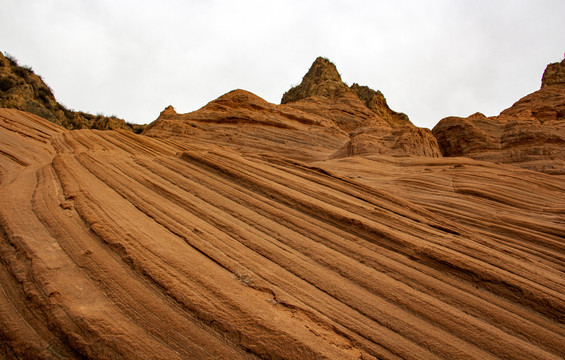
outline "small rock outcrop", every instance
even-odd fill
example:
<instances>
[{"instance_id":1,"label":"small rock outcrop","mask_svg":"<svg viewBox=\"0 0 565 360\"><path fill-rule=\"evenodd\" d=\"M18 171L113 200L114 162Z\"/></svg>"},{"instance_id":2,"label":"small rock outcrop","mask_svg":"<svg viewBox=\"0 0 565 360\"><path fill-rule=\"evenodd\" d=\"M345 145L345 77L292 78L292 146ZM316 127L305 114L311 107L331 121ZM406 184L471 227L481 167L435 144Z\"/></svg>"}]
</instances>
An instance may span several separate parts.
<instances>
[{"instance_id":1,"label":"small rock outcrop","mask_svg":"<svg viewBox=\"0 0 565 360\"><path fill-rule=\"evenodd\" d=\"M339 73L335 65L327 59L322 57L318 57L304 77L301 83L287 91L282 97L281 104L299 101L309 97L316 96L327 98L335 98L349 91L347 85L343 82Z\"/></svg>"},{"instance_id":2,"label":"small rock outcrop","mask_svg":"<svg viewBox=\"0 0 565 360\"><path fill-rule=\"evenodd\" d=\"M361 86L355 83L350 87L365 105L368 108L373 111L387 122L393 127L410 126L412 124L406 114L397 112L390 109L384 96L380 91L376 91L366 86Z\"/></svg>"},{"instance_id":3,"label":"small rock outcrop","mask_svg":"<svg viewBox=\"0 0 565 360\"><path fill-rule=\"evenodd\" d=\"M169 105L160 113L159 118L171 118L177 116L178 114L172 105Z\"/></svg>"},{"instance_id":4,"label":"small rock outcrop","mask_svg":"<svg viewBox=\"0 0 565 360\"><path fill-rule=\"evenodd\" d=\"M565 59L558 63L553 63L548 65L544 72L542 79L542 87L558 84L565 84Z\"/></svg>"},{"instance_id":5,"label":"small rock outcrop","mask_svg":"<svg viewBox=\"0 0 565 360\"><path fill-rule=\"evenodd\" d=\"M44 118L68 129L92 129L107 130L122 129L139 133L143 130L144 125L131 124L114 116L94 115L87 113L68 109L57 101L51 89L40 76L35 74L31 67L20 66L12 56L4 56L0 51L0 107L26 111Z\"/></svg>"},{"instance_id":6,"label":"small rock outcrop","mask_svg":"<svg viewBox=\"0 0 565 360\"><path fill-rule=\"evenodd\" d=\"M510 164L531 170L544 172L550 174L565 174L565 61L548 65L543 76L541 89L521 99L497 116L487 117L481 114L475 114L466 118L456 117L449 117L441 120L432 130L437 139L443 156L464 156L479 160Z\"/></svg>"},{"instance_id":7,"label":"small rock outcrop","mask_svg":"<svg viewBox=\"0 0 565 360\"><path fill-rule=\"evenodd\" d=\"M335 65L327 59L319 56L314 62L309 70L303 78L301 83L287 91L283 96L280 104L298 103L308 110L308 106L303 106L300 101L310 98L319 98L327 100L333 100L332 104L338 111L342 101L345 102L347 107L355 108L361 105L367 109L362 110L356 109L356 113L364 113L368 108L370 114L375 114L379 118L377 122L386 121L391 127L408 126L413 125L406 114L396 112L390 109L383 94L379 91L375 91L366 86L362 86L356 83L349 87L343 82L339 73ZM353 117L360 117L366 119L370 117L366 114L353 114ZM348 128L347 124L341 124L346 128ZM315 109L310 109L310 111L315 111ZM367 125L365 121L362 125Z\"/></svg>"}]
</instances>

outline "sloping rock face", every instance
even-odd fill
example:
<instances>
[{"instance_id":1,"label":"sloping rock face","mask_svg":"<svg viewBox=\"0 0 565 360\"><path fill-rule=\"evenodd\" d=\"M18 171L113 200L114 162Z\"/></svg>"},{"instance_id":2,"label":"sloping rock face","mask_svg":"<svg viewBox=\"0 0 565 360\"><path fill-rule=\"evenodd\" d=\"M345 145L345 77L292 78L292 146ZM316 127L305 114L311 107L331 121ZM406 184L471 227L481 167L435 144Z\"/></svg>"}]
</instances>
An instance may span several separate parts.
<instances>
[{"instance_id":1,"label":"sloping rock face","mask_svg":"<svg viewBox=\"0 0 565 360\"><path fill-rule=\"evenodd\" d=\"M0 358L5 359L493 359L565 359L565 177L462 157L434 157L424 153L429 132L413 126L394 127L348 90L334 99L316 95L278 106L245 91L235 90L186 115L167 107L142 136L125 130L69 130L28 112L0 107ZM491 119L477 113L461 125L461 134L474 133L470 141L455 143L451 151L461 153L496 147L496 139L509 133L503 116ZM554 100L556 105L535 111L537 122L554 122L559 113L558 84L549 85L545 105ZM347 115L338 123L332 115L349 100L357 126L346 132ZM531 116L533 102L522 99L505 114L507 118ZM302 103L313 111L304 111L290 105Z\"/></svg>"},{"instance_id":2,"label":"sloping rock face","mask_svg":"<svg viewBox=\"0 0 565 360\"><path fill-rule=\"evenodd\" d=\"M441 156L435 137L429 130L418 128L411 124L406 115L392 111L381 93L356 84L351 88L344 84L334 64L323 58L317 58L300 85L291 89L285 94L281 105L272 104L247 91L235 90L224 95L196 111L188 114L178 114L171 106L164 110L156 121L149 125L143 134L154 137L180 139L190 137L191 141L213 143L220 146L227 146L242 152L261 152L268 151L303 161L313 161L335 157L369 154L387 154L393 156L415 156L436 157Z\"/></svg>"},{"instance_id":3,"label":"sloping rock face","mask_svg":"<svg viewBox=\"0 0 565 360\"><path fill-rule=\"evenodd\" d=\"M248 359L565 359L565 246L565 184L562 177L464 158L397 157L373 154L312 162L315 151L292 137L303 126L314 135L308 140L326 142L320 149L332 148L330 136L316 138L316 128L331 129L324 118L267 103L247 92L235 91L206 106L201 112L179 115L167 107L152 128L153 138L125 131L67 130L32 114L12 109L0 109L0 357L8 359ZM231 147L212 126L250 141L255 135L273 139L259 152ZM308 163L281 155L269 130L311 156ZM170 136L173 119L181 130L194 131L191 136ZM226 120L226 107L234 115Z\"/></svg>"},{"instance_id":4,"label":"sloping rock face","mask_svg":"<svg viewBox=\"0 0 565 360\"><path fill-rule=\"evenodd\" d=\"M19 66L15 59L6 57L0 51L0 107L17 109L29 112L69 129L96 129L103 130L122 129L135 132L142 132L144 125L129 124L114 116L108 117L101 115L94 115L83 112L79 112L67 109L56 100L50 88L40 76L36 75L30 67Z\"/></svg>"},{"instance_id":5,"label":"sloping rock face","mask_svg":"<svg viewBox=\"0 0 565 360\"><path fill-rule=\"evenodd\" d=\"M560 63L550 64L545 71L541 89L521 99L510 108L505 110L498 116L488 118L481 114L474 114L467 118L449 117L441 120L432 131L437 138L439 145L444 156L465 156L480 160L510 164L532 170L544 172L550 174L565 174L565 79L563 75L565 71L565 60Z\"/></svg>"},{"instance_id":6,"label":"sloping rock face","mask_svg":"<svg viewBox=\"0 0 565 360\"><path fill-rule=\"evenodd\" d=\"M355 83L351 87L351 88L363 103L371 110L390 124L391 126L396 127L408 126L413 125L406 114L396 112L390 109L383 94L379 91L375 91L366 86L361 86Z\"/></svg>"},{"instance_id":7,"label":"sloping rock face","mask_svg":"<svg viewBox=\"0 0 565 360\"><path fill-rule=\"evenodd\" d=\"M183 141L188 139L195 143L229 147L238 151L248 153L270 152L305 161L312 161L328 158L348 140L347 134L326 117L281 105L274 105L249 92L242 90L234 90L209 103L199 110L186 114L179 114L170 106L163 110L158 119L149 125L143 134L151 137L164 138Z\"/></svg>"}]
</instances>

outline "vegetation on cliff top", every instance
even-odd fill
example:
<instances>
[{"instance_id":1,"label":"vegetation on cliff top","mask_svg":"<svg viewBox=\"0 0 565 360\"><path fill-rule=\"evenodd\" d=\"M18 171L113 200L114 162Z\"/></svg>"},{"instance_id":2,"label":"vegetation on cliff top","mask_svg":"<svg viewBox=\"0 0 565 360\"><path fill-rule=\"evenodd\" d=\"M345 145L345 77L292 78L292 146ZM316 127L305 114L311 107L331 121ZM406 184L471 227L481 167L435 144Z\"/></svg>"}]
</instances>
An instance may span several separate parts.
<instances>
[{"instance_id":1,"label":"vegetation on cliff top","mask_svg":"<svg viewBox=\"0 0 565 360\"><path fill-rule=\"evenodd\" d=\"M6 53L5 55L0 52L0 107L17 109L29 112L69 129L95 129L104 130L123 129L138 133L142 131L145 125L131 124L115 116L106 116L102 114L95 115L84 112L69 109L57 101L51 89L39 75L35 74L31 67L19 65L17 60L12 56Z\"/></svg>"}]
</instances>

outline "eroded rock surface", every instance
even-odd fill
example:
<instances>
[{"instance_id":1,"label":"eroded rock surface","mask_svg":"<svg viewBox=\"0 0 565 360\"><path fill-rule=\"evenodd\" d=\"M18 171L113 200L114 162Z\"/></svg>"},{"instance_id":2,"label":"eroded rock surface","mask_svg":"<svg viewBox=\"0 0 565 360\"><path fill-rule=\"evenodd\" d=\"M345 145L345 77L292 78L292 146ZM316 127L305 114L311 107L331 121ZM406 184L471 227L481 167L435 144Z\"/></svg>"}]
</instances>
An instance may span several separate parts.
<instances>
[{"instance_id":1,"label":"eroded rock surface","mask_svg":"<svg viewBox=\"0 0 565 360\"><path fill-rule=\"evenodd\" d=\"M172 137L166 125L155 124L153 138L124 131L66 130L34 115L11 109L0 110L0 355L9 359L415 359L507 358L554 359L565 358L565 253L564 242L565 184L562 177L464 158L399 157L372 155L313 161L312 150L307 163L281 155L282 147L271 147L273 140L264 140L262 151L239 150L216 138L220 133L209 129L226 127L223 112L205 127L195 116L213 117L220 107L235 106L231 126L240 126L243 139L257 122L268 139L268 130L290 134L301 126L318 127L323 118L280 108L238 90L208 105L202 112L185 115L181 129L195 129L192 135ZM243 104L250 108L260 107L264 117L247 117ZM162 118L179 116L169 107ZM298 150L310 147L293 140Z\"/></svg>"},{"instance_id":2,"label":"eroded rock surface","mask_svg":"<svg viewBox=\"0 0 565 360\"><path fill-rule=\"evenodd\" d=\"M487 154L500 154L500 138L508 144L530 138L532 148L560 140L550 131L540 132L541 125L560 131L562 92L560 83L546 86L493 119L478 113L467 119L444 119L447 136L459 136L460 142L449 142L453 154L485 154L487 162L464 157L435 157L438 147L428 131L406 123L398 113L371 109L371 102L383 104L379 94L365 89L356 92L337 85L334 71L314 70L332 84L328 89L278 106L242 90L231 91L191 114L179 114L169 105L141 136L125 130L69 130L28 112L0 108L0 359L561 359L565 358L565 178L494 162ZM545 157L545 164L559 166L561 160Z\"/></svg>"},{"instance_id":3,"label":"eroded rock surface","mask_svg":"<svg viewBox=\"0 0 565 360\"><path fill-rule=\"evenodd\" d=\"M249 92L242 90L234 90L209 103L199 110L186 114L179 114L171 107L166 108L155 122L149 125L143 134L152 137L165 138L202 144L211 144L228 147L246 153L255 153L270 152L301 160L310 161L328 158L348 140L347 134L326 117L282 105L272 104Z\"/></svg>"},{"instance_id":4,"label":"eroded rock surface","mask_svg":"<svg viewBox=\"0 0 565 360\"><path fill-rule=\"evenodd\" d=\"M510 164L532 170L544 172L550 174L565 174L565 83L562 78L565 71L565 61L548 66L544 74L542 88L535 92L522 98L511 107L505 110L498 116L488 118L481 114L474 114L467 118L449 117L441 120L432 130L437 139L442 152L444 156L465 156L480 160Z\"/></svg>"},{"instance_id":5,"label":"eroded rock surface","mask_svg":"<svg viewBox=\"0 0 565 360\"><path fill-rule=\"evenodd\" d=\"M435 137L429 130L415 127L405 114L394 112L388 106L382 93L355 84L350 89L342 80L334 64L323 58L317 58L301 83L284 94L281 105L271 104L251 93L241 90L233 91L211 102L197 111L186 114L178 114L171 108L165 109L157 120L148 126L144 134L155 137L168 137L177 139L189 137L225 145L243 152L271 150L285 156L305 160L318 160L333 157L373 154L387 154L395 156L417 156L436 157L441 156Z\"/></svg>"}]
</instances>

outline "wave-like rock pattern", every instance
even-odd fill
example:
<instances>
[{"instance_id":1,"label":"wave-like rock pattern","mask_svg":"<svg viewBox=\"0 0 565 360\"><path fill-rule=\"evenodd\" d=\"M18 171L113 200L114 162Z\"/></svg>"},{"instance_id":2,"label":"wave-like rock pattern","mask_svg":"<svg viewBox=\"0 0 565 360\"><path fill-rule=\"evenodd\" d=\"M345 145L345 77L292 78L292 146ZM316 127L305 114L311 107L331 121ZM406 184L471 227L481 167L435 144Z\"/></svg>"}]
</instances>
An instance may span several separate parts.
<instances>
[{"instance_id":1,"label":"wave-like rock pattern","mask_svg":"<svg viewBox=\"0 0 565 360\"><path fill-rule=\"evenodd\" d=\"M29 113L4 109L0 111L0 353L4 358L191 359L405 359L466 358L559 359L565 357L565 183L562 177L461 158L396 158L372 155L306 163L266 151L243 153L216 143L150 138L123 131L65 130Z\"/></svg>"}]
</instances>

